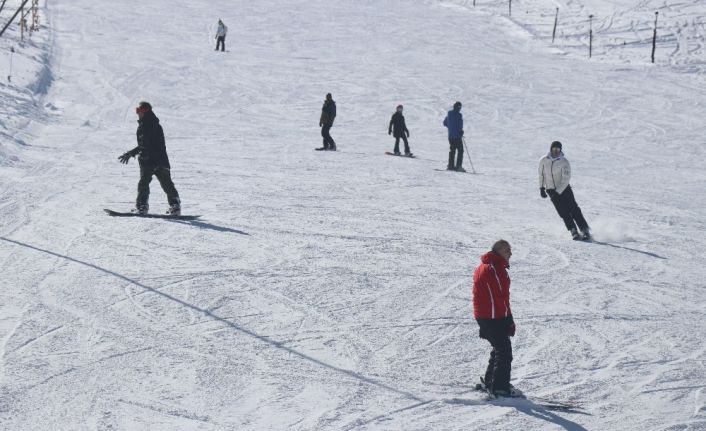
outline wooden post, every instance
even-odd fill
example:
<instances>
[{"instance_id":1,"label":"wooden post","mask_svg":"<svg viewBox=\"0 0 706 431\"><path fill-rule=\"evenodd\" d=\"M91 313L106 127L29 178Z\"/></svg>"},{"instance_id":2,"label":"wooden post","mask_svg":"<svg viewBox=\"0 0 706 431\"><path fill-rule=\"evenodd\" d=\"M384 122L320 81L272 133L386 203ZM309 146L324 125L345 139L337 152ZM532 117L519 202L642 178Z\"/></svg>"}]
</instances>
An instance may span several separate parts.
<instances>
[{"instance_id":1,"label":"wooden post","mask_svg":"<svg viewBox=\"0 0 706 431\"><path fill-rule=\"evenodd\" d=\"M657 35L657 31L658 11L656 11L655 14L655 18L654 29L652 45L651 62L654 63L655 61L656 39Z\"/></svg>"},{"instance_id":2,"label":"wooden post","mask_svg":"<svg viewBox=\"0 0 706 431\"><path fill-rule=\"evenodd\" d=\"M13 55L15 51L14 48L14 46L11 46L10 51L10 64L8 78L7 76L8 82L11 82L12 75L12 71Z\"/></svg>"},{"instance_id":3,"label":"wooden post","mask_svg":"<svg viewBox=\"0 0 706 431\"><path fill-rule=\"evenodd\" d=\"M475 9L476 4L476 0L473 0L473 6Z\"/></svg>"},{"instance_id":4,"label":"wooden post","mask_svg":"<svg viewBox=\"0 0 706 431\"><path fill-rule=\"evenodd\" d=\"M592 56L592 21L593 15L589 15L589 58L593 57Z\"/></svg>"},{"instance_id":5,"label":"wooden post","mask_svg":"<svg viewBox=\"0 0 706 431\"><path fill-rule=\"evenodd\" d=\"M552 34L552 44L554 43L555 39L556 30L558 22L558 15L559 9L557 6L556 11L554 26Z\"/></svg>"},{"instance_id":6,"label":"wooden post","mask_svg":"<svg viewBox=\"0 0 706 431\"><path fill-rule=\"evenodd\" d=\"M512 0L509 0L509 15L511 18L512 8Z\"/></svg>"},{"instance_id":7,"label":"wooden post","mask_svg":"<svg viewBox=\"0 0 706 431\"><path fill-rule=\"evenodd\" d=\"M24 3L21 7L20 19L19 23L21 32L21 41L24 41L25 18L24 9Z\"/></svg>"}]
</instances>

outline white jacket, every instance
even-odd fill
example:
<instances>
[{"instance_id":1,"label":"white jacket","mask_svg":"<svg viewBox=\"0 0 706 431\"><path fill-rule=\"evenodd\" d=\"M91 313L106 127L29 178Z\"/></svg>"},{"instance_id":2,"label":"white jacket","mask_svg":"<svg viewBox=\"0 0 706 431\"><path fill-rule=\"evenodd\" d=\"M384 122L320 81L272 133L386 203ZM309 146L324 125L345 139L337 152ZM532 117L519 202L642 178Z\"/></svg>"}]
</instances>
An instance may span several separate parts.
<instances>
[{"instance_id":1,"label":"white jacket","mask_svg":"<svg viewBox=\"0 0 706 431\"><path fill-rule=\"evenodd\" d=\"M219 24L216 35L216 37L225 37L228 29L226 25L222 24Z\"/></svg>"},{"instance_id":2,"label":"white jacket","mask_svg":"<svg viewBox=\"0 0 706 431\"><path fill-rule=\"evenodd\" d=\"M560 156L553 159L550 153L541 158L539 164L539 185L547 190L554 189L560 194L570 185L571 170L570 163L564 156L563 151Z\"/></svg>"}]
</instances>

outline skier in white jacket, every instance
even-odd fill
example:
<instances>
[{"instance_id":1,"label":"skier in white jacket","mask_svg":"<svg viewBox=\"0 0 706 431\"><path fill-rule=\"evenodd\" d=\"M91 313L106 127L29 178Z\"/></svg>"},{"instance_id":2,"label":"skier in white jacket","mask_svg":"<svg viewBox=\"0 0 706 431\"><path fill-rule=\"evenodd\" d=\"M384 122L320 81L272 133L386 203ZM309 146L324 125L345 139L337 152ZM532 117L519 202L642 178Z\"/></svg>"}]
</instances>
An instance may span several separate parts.
<instances>
[{"instance_id":1,"label":"skier in white jacket","mask_svg":"<svg viewBox=\"0 0 706 431\"><path fill-rule=\"evenodd\" d=\"M218 25L216 36L217 44L215 49L217 52L220 46L221 51L225 51L225 40L228 28L219 18Z\"/></svg>"},{"instance_id":2,"label":"skier in white jacket","mask_svg":"<svg viewBox=\"0 0 706 431\"><path fill-rule=\"evenodd\" d=\"M543 199L549 196L556 210L570 232L574 240L590 240L591 236L589 227L574 197L570 184L571 169L569 162L565 157L562 151L562 144L558 141L553 141L550 147L550 152L539 160L539 178L540 194Z\"/></svg>"}]
</instances>

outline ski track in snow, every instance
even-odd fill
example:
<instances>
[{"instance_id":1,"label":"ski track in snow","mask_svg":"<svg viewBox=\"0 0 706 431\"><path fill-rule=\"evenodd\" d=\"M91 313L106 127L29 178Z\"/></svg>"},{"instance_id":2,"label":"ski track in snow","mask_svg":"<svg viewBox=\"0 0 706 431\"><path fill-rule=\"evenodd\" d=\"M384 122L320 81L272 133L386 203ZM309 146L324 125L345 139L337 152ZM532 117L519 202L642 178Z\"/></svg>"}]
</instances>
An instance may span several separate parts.
<instances>
[{"instance_id":1,"label":"ski track in snow","mask_svg":"<svg viewBox=\"0 0 706 431\"><path fill-rule=\"evenodd\" d=\"M699 1L525 0L513 1L513 18L506 17L504 1L486 1L473 8L471 0L326 2L322 0L235 2L222 9L182 0L101 4L79 0L42 3L43 28L14 53L13 82L0 86L5 116L0 120L0 272L0 423L3 429L302 430L555 429L706 430L704 289L703 152L706 84L703 67L706 13ZM554 412L528 400L487 402L473 388L486 363L490 346L478 338L470 301L472 270L493 241L502 237L512 242L513 309L518 328L514 343L513 383L530 395L581 402L579 412ZM135 146L135 104L149 99L164 127L174 179L187 213L204 215L197 221L106 218L102 208L125 210L133 204L137 164L119 165L116 157ZM574 193L597 237L595 243L571 242L551 204L537 196L537 161L554 139L561 140L572 164ZM467 141L477 175L433 171L445 165L447 147L443 116L456 99L463 101ZM394 142L385 132L395 105L403 103L415 159L385 157ZM340 152L313 152L320 144L318 118L327 91L338 101L338 117L332 131ZM656 68L644 59L655 9L663 20ZM230 28L226 53L213 52L215 23L221 17ZM595 58L585 59L587 14L594 13ZM163 212L167 199L153 180L151 211ZM555 7L561 7L560 39L551 47L551 24ZM0 41L3 50L19 37L15 26Z\"/></svg>"}]
</instances>

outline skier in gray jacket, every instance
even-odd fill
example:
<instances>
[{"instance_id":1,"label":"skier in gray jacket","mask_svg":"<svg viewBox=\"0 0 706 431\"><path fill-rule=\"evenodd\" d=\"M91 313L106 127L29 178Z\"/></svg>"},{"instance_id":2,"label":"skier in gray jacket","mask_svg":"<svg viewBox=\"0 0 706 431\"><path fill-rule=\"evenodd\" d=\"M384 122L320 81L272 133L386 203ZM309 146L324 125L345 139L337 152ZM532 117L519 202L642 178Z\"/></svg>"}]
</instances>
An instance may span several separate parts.
<instances>
[{"instance_id":1,"label":"skier in gray jacket","mask_svg":"<svg viewBox=\"0 0 706 431\"><path fill-rule=\"evenodd\" d=\"M222 52L225 51L225 40L228 28L219 18L218 25L216 36L217 44L215 49L217 52L220 46Z\"/></svg>"},{"instance_id":2,"label":"skier in gray jacket","mask_svg":"<svg viewBox=\"0 0 706 431\"><path fill-rule=\"evenodd\" d=\"M591 239L590 229L576 201L570 185L571 169L569 162L562 151L562 143L554 140L551 144L549 153L540 159L539 166L539 178L540 194L543 199L549 196L557 212L564 222L566 227L570 232L574 240L587 240Z\"/></svg>"}]
</instances>

